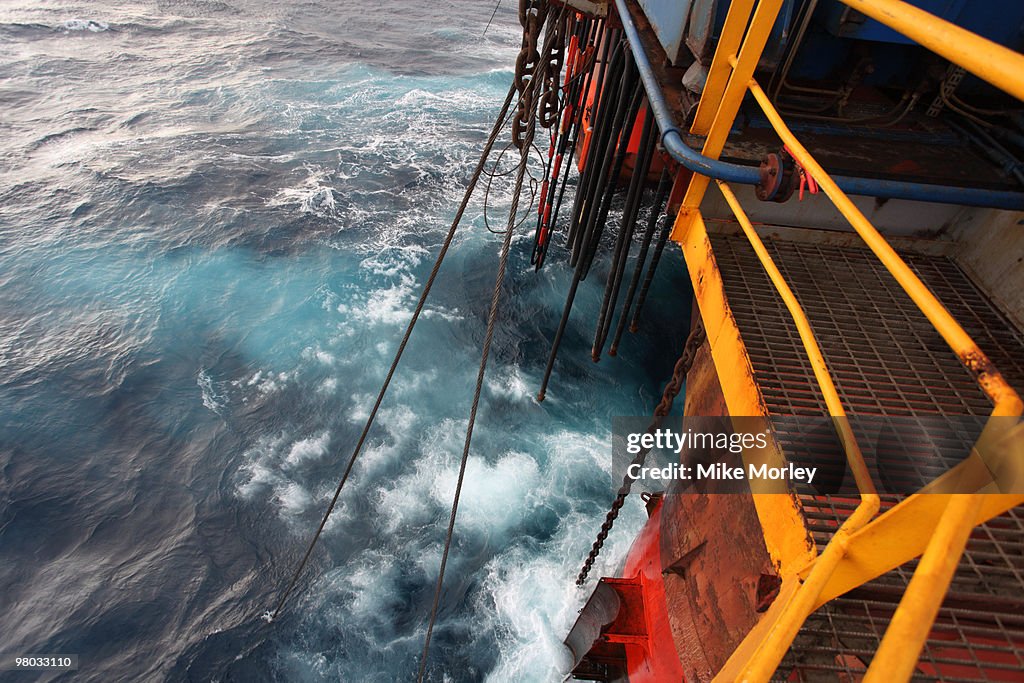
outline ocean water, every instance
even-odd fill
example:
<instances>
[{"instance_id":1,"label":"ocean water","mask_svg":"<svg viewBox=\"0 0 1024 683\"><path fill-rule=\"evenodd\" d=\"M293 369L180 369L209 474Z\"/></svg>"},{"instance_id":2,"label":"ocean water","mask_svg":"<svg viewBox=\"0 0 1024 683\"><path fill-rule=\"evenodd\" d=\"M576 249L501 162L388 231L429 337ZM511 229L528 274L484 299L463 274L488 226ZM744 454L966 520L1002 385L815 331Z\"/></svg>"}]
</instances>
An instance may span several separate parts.
<instances>
[{"instance_id":1,"label":"ocean water","mask_svg":"<svg viewBox=\"0 0 1024 683\"><path fill-rule=\"evenodd\" d=\"M281 618L268 626L259 615L272 609L334 489L511 78L520 35L513 2L505 2L484 35L494 4L455 0L434 3L231 0L158 0L145 2L3 0L0 4L0 652L79 654L80 669L57 680L398 681L414 678L430 606L501 239L485 230L482 197L475 199L365 450L304 578ZM542 274L532 273L528 223L515 242L428 670L430 681L558 681L567 665L561 642L587 595L572 581L611 500L610 417L650 412L681 346L690 305L680 258L669 248L640 334L626 337L618 358L592 364L588 349L608 263L600 261L582 290L546 403L533 400L571 273L556 245ZM640 500L629 500L593 575L614 573L644 515ZM490 218L500 223L509 188L498 183ZM48 675L0 673L2 680L51 679Z\"/></svg>"}]
</instances>

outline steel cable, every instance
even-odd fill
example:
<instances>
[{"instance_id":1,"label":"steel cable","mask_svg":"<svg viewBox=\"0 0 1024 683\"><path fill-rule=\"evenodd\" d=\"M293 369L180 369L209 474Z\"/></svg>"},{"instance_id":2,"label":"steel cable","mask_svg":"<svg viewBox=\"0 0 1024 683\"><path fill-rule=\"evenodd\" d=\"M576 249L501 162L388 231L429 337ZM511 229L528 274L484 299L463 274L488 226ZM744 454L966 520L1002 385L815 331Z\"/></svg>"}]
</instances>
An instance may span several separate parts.
<instances>
[{"instance_id":1,"label":"steel cable","mask_svg":"<svg viewBox=\"0 0 1024 683\"><path fill-rule=\"evenodd\" d=\"M607 157L603 168L607 168L607 174L598 190L601 199L597 213L592 215L585 231L586 241L580 253L580 260L583 265L582 280L587 278L603 236L611 206L628 152L629 144L637 116L643 97L643 88L637 79L632 84L632 96L629 101L628 109L623 113L617 113L616 123L619 125L612 134L617 138L617 148L611 143L616 143L615 139L610 140L606 152ZM624 82L624 90L629 85Z\"/></svg>"},{"instance_id":2,"label":"steel cable","mask_svg":"<svg viewBox=\"0 0 1024 683\"><path fill-rule=\"evenodd\" d=\"M624 54L622 42L612 39L612 31L606 28L601 49L604 60L601 64L601 70L596 79L595 95L590 108L591 131L583 170L577 183L577 191L574 198L573 211L567 235L567 243L571 249L575 249L579 238L579 230L592 203L597 180L598 154L592 153L597 149L602 148L608 132L608 126L614 107L608 102L619 89L618 85ZM575 259L571 259L571 264L575 264Z\"/></svg>"},{"instance_id":3,"label":"steel cable","mask_svg":"<svg viewBox=\"0 0 1024 683\"><path fill-rule=\"evenodd\" d=\"M616 146L624 136L620 135L633 101L639 97L637 82L632 60L627 57L623 61L618 89L619 94L614 108L609 107L610 117L607 121L607 129L599 146L595 147L592 138L587 152L588 162L593 154L595 174L591 184L590 197L581 215L576 242L573 246L569 264L576 265L583 255L593 248L595 231L603 227L603 221L607 211L598 220L599 212L594 210L596 205L605 204L598 199L605 198ZM585 279L587 267L584 267L583 279Z\"/></svg>"},{"instance_id":4,"label":"steel cable","mask_svg":"<svg viewBox=\"0 0 1024 683\"><path fill-rule=\"evenodd\" d=\"M456 233L485 165L487 159L502 128L516 93L514 84L510 89L465 192L461 203L441 247L384 381L351 456L329 505L300 563L270 618L270 622L278 616L305 568L348 479L367 437L415 326L422 312L435 280Z\"/></svg>"},{"instance_id":5,"label":"steel cable","mask_svg":"<svg viewBox=\"0 0 1024 683\"><path fill-rule=\"evenodd\" d=\"M629 188L620 228L606 285L592 348L592 361L598 362L609 333L629 253L642 200L646 178L656 143L656 128L652 113L647 109L644 116L644 121Z\"/></svg>"},{"instance_id":6,"label":"steel cable","mask_svg":"<svg viewBox=\"0 0 1024 683\"><path fill-rule=\"evenodd\" d=\"M469 415L467 428L442 556L416 682L422 683L425 675L431 640L440 604L446 567L451 547L457 515L486 369L491 347L512 239L517 223L519 196L529 159L529 151L535 135L537 122L535 115L530 115L521 121L522 153L504 239L502 244L482 348L473 399ZM539 84L543 81L548 62L542 61L539 67L539 73L535 73L529 84L534 94L527 100L535 102ZM540 0L536 5L537 14L546 12L544 1ZM545 49L553 36L550 30L545 38ZM564 6L555 21L561 22ZM529 4L529 0L524 0L521 6Z\"/></svg>"},{"instance_id":7,"label":"steel cable","mask_svg":"<svg viewBox=\"0 0 1024 683\"><path fill-rule=\"evenodd\" d=\"M662 219L662 225L657 244L638 296L637 303L629 328L631 333L636 333L639 328L639 318L643 307L646 301L653 279L671 232L672 223L666 209L666 214Z\"/></svg>"}]
</instances>

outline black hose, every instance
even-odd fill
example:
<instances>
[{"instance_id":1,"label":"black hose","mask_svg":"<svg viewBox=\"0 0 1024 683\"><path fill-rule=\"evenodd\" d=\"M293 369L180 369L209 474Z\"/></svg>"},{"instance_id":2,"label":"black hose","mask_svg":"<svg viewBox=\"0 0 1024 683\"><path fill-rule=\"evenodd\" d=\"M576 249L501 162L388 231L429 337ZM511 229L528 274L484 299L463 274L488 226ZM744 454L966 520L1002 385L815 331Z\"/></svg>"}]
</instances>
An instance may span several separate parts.
<instances>
[{"instance_id":1,"label":"black hose","mask_svg":"<svg viewBox=\"0 0 1024 683\"><path fill-rule=\"evenodd\" d=\"M610 356L615 356L625 327L636 291L639 284L647 256L661 213L663 205L667 198L668 192L671 185L672 178L667 165L662 172L656 192L651 211L633 273L626 295L612 342L608 352Z\"/></svg>"},{"instance_id":2,"label":"black hose","mask_svg":"<svg viewBox=\"0 0 1024 683\"><path fill-rule=\"evenodd\" d=\"M600 165L595 182L593 208L598 209L589 211L580 236L573 248L570 263L574 265L581 260L584 264L582 279L586 278L601 236L610 206L611 199L625 156L629 138L642 95L642 89L631 68L632 60L628 59L620 90L620 95L612 122L610 132L603 148L598 150L592 148L589 153L598 154Z\"/></svg>"},{"instance_id":3,"label":"black hose","mask_svg":"<svg viewBox=\"0 0 1024 683\"><path fill-rule=\"evenodd\" d=\"M602 149L610 131L610 126L615 107L612 101L612 93L620 91L619 85L626 53L622 45L618 45L610 63L606 62L599 77L597 86L598 90L591 108L591 118L593 122L584 170L580 178L579 190L574 198L573 217L569 227L567 242L571 250L575 251L580 238L581 227L585 224L595 198L598 179L598 169L600 165L600 155L597 150ZM571 258L569 262L575 265L575 260Z\"/></svg>"},{"instance_id":4,"label":"black hose","mask_svg":"<svg viewBox=\"0 0 1024 683\"><path fill-rule=\"evenodd\" d=\"M656 140L656 128L651 111L648 107L645 111L643 128L628 192L626 204L606 285L592 350L592 358L595 362L599 361L610 327L631 245L646 179Z\"/></svg>"},{"instance_id":5,"label":"black hose","mask_svg":"<svg viewBox=\"0 0 1024 683\"><path fill-rule=\"evenodd\" d=\"M671 231L672 221L668 219L671 217L666 214L662 222L662 229L653 256L638 297L637 305L630 324L630 332L635 333L639 330L638 324L641 311L645 302L657 268Z\"/></svg>"}]
</instances>

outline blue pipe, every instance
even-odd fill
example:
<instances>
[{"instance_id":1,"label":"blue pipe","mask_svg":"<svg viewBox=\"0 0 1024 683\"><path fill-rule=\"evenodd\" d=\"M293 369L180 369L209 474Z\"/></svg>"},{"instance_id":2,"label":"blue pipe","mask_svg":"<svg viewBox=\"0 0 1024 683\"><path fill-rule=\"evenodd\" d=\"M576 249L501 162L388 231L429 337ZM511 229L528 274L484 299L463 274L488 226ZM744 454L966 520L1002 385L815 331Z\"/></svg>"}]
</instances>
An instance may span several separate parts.
<instances>
[{"instance_id":1,"label":"blue pipe","mask_svg":"<svg viewBox=\"0 0 1024 683\"><path fill-rule=\"evenodd\" d=\"M883 199L900 199L926 202L1011 210L1024 210L1024 193L974 188L966 188L878 179L838 176L832 176L833 180L847 194L873 197Z\"/></svg>"},{"instance_id":2,"label":"blue pipe","mask_svg":"<svg viewBox=\"0 0 1024 683\"><path fill-rule=\"evenodd\" d=\"M760 183L759 168L724 162L702 155L686 144L665 99L625 0L615 0L615 5L647 95L649 104L661 132L661 143L666 152L688 170L716 179L738 184L755 185ZM899 181L841 176L832 176L833 180L845 193L887 199L901 199L928 202L1016 210L1024 210L1024 193L905 182Z\"/></svg>"},{"instance_id":3,"label":"blue pipe","mask_svg":"<svg viewBox=\"0 0 1024 683\"><path fill-rule=\"evenodd\" d=\"M619 16L647 95L649 104L661 133L661 144L670 156L689 170L712 178L739 184L756 185L761 181L759 168L729 163L707 157L689 147L685 142L665 99L649 59L644 49L638 32L624 0L615 0Z\"/></svg>"}]
</instances>

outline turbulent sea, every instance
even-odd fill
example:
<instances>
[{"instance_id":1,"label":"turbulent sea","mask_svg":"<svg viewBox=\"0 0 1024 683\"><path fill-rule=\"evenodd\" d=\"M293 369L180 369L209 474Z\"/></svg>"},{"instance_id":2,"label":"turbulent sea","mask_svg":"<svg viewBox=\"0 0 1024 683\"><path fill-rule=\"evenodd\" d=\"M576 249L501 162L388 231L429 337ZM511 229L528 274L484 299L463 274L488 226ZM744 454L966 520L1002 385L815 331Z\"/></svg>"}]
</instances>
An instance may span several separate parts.
<instances>
[{"instance_id":1,"label":"turbulent sea","mask_svg":"<svg viewBox=\"0 0 1024 683\"><path fill-rule=\"evenodd\" d=\"M112 2L0 0L0 653L80 655L79 671L58 676L0 672L0 680L397 681L414 679L433 593L501 239L486 230L482 196L475 198L355 472L298 589L278 621L265 622L333 492L512 76L520 35L513 1L505 2L484 34L494 4L469 0L271 3L264 0ZM650 413L681 345L689 303L679 257L668 248L641 334L627 336L617 358L591 363L589 345L608 261L600 261L582 289L546 402L534 400L571 273L557 244L541 274L532 273L528 222L515 240L428 671L429 681L559 681L567 664L561 642L587 595L572 582L611 499L610 416ZM630 499L596 568L596 575L613 573L644 517L641 501ZM497 184L488 216L499 224L509 187Z\"/></svg>"}]
</instances>

